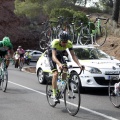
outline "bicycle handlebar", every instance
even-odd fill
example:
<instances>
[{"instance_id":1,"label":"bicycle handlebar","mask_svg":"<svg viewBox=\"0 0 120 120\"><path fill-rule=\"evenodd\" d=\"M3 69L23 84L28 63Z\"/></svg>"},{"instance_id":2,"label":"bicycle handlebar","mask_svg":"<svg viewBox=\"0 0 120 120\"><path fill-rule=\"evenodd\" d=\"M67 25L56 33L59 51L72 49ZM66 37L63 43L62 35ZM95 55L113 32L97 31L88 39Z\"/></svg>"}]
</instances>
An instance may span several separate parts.
<instances>
[{"instance_id":1,"label":"bicycle handlebar","mask_svg":"<svg viewBox=\"0 0 120 120\"><path fill-rule=\"evenodd\" d=\"M80 68L81 69L78 75L80 75L82 72L83 71L84 74L84 66L82 66L82 69L79 67L77 67L69 66L68 69L73 68Z\"/></svg>"},{"instance_id":2,"label":"bicycle handlebar","mask_svg":"<svg viewBox=\"0 0 120 120\"><path fill-rule=\"evenodd\" d=\"M97 17L95 21L94 20L94 24L98 19L103 20L107 21L103 24L107 24L107 23L109 20L109 18Z\"/></svg>"},{"instance_id":3,"label":"bicycle handlebar","mask_svg":"<svg viewBox=\"0 0 120 120\"><path fill-rule=\"evenodd\" d=\"M75 68L81 68L79 67L72 67L74 66L64 67L63 65L63 67L68 69ZM78 75L80 75L82 72L82 70L84 74L84 68L83 70L84 66L82 66L82 68L79 73ZM62 74L63 70L63 68L60 72L60 76Z\"/></svg>"}]
</instances>

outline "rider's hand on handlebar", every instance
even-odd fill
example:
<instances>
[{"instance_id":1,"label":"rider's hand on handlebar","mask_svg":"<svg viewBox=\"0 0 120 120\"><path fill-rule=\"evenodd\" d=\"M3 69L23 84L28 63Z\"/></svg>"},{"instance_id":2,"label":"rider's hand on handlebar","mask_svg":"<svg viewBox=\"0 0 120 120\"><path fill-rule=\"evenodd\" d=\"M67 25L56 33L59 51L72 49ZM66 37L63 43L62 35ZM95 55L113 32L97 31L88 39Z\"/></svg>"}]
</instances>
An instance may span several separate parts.
<instances>
[{"instance_id":1,"label":"rider's hand on handlebar","mask_svg":"<svg viewBox=\"0 0 120 120\"><path fill-rule=\"evenodd\" d=\"M61 71L63 69L63 65L61 64L58 65L58 66Z\"/></svg>"},{"instance_id":2,"label":"rider's hand on handlebar","mask_svg":"<svg viewBox=\"0 0 120 120\"><path fill-rule=\"evenodd\" d=\"M85 66L83 65L80 66L81 70L85 70Z\"/></svg>"}]
</instances>

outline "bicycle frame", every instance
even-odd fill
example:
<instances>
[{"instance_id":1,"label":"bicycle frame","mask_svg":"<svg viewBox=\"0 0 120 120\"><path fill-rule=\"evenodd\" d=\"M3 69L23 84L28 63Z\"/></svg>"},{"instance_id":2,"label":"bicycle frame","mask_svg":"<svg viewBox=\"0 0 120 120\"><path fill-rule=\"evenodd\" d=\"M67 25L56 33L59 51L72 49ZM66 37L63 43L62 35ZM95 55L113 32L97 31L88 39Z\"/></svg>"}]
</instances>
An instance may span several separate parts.
<instances>
[{"instance_id":1,"label":"bicycle frame","mask_svg":"<svg viewBox=\"0 0 120 120\"><path fill-rule=\"evenodd\" d=\"M67 77L65 81L60 82L58 86L59 86L57 90L58 91L57 94L56 98L59 100L56 102L53 101L53 92L52 85L50 80L47 81L46 89L46 93L47 99L48 102L51 107L54 107L58 104L56 103L60 103L59 99L64 98L64 99L65 106L69 114L73 116L77 114L79 110L80 106L81 99L80 94L80 88L79 90L80 81L78 81L78 83L77 83L70 78L69 69L68 72L64 72L62 71L59 73L59 77L57 78L61 79L62 78L62 74L65 73L67 74ZM80 68L78 67L74 67L70 66L68 69L72 67L73 68ZM75 92L76 88L78 91L78 93ZM79 74L81 74L82 70L81 70ZM73 104L76 104L75 107ZM68 104L71 102L72 104ZM61 83L64 82L64 84ZM64 94L64 97L63 96Z\"/></svg>"}]
</instances>

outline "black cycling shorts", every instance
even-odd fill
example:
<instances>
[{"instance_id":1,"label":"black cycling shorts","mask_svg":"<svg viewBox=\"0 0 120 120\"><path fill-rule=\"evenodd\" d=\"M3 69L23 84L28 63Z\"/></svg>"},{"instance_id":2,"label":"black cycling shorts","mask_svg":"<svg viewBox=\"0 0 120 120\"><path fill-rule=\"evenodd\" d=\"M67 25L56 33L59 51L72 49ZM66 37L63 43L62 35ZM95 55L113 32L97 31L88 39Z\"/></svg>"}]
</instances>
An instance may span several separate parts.
<instances>
[{"instance_id":1,"label":"black cycling shorts","mask_svg":"<svg viewBox=\"0 0 120 120\"><path fill-rule=\"evenodd\" d=\"M24 54L20 54L20 58L24 57Z\"/></svg>"},{"instance_id":2,"label":"black cycling shorts","mask_svg":"<svg viewBox=\"0 0 120 120\"><path fill-rule=\"evenodd\" d=\"M50 65L52 72L56 71L57 69L57 65L56 64L52 59L52 50L49 50L48 53L48 57ZM62 53L57 53L57 57L56 55L57 58L62 64L67 66L66 62L63 57L64 54L61 52Z\"/></svg>"},{"instance_id":3,"label":"black cycling shorts","mask_svg":"<svg viewBox=\"0 0 120 120\"><path fill-rule=\"evenodd\" d=\"M7 56L7 50L5 51L0 51L0 56L1 58L5 56L6 54Z\"/></svg>"}]
</instances>

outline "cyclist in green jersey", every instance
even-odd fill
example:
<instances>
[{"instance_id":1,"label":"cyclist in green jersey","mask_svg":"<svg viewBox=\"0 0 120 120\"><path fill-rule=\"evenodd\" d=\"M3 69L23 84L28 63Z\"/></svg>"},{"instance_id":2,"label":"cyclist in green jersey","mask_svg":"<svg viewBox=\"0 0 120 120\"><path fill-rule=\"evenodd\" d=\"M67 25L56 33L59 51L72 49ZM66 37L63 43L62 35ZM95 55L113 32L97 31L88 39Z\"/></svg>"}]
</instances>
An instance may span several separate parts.
<instances>
[{"instance_id":1,"label":"cyclist in green jersey","mask_svg":"<svg viewBox=\"0 0 120 120\"><path fill-rule=\"evenodd\" d=\"M0 58L4 58L6 59L6 69L9 65L9 62L10 56L12 59L13 55L13 46L10 40L10 38L5 36L2 40L1 42L0 40ZM1 63L1 59L0 60L0 65Z\"/></svg>"},{"instance_id":2,"label":"cyclist in green jersey","mask_svg":"<svg viewBox=\"0 0 120 120\"><path fill-rule=\"evenodd\" d=\"M62 76L62 79L65 80L67 76L66 75L64 72L68 71L67 70L67 66L66 62L63 57L64 55L64 53L65 55L67 51L65 50L68 48L70 52L73 59L80 68L80 69L84 69L85 67L79 63L78 59L75 54L73 48L72 42L69 40L69 36L67 32L65 31L63 31L60 35L60 39L55 39L52 41L50 50L48 51L48 55L51 69L53 74L52 80L53 96L52 96L54 100L54 102L58 102L59 100L56 99L57 89L57 83L58 73L57 64L59 69L64 71Z\"/></svg>"}]
</instances>

